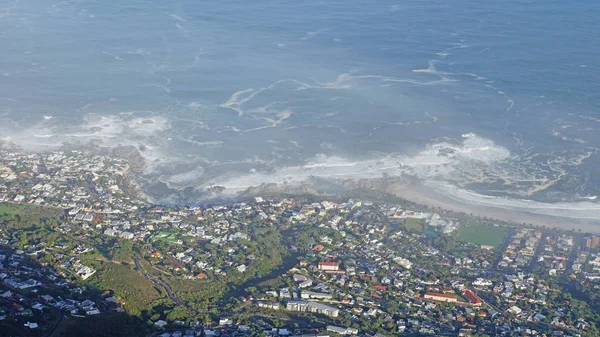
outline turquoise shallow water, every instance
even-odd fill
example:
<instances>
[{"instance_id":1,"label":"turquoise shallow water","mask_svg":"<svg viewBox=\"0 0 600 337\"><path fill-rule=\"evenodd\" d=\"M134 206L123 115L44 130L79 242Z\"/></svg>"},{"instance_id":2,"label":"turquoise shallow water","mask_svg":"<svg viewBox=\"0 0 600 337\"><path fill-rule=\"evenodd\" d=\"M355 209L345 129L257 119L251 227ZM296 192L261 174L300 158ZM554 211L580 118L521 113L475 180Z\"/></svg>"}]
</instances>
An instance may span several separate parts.
<instances>
[{"instance_id":1,"label":"turquoise shallow water","mask_svg":"<svg viewBox=\"0 0 600 337\"><path fill-rule=\"evenodd\" d=\"M347 178L372 178L385 174L414 176L478 194L552 202L587 202L591 208L600 187L599 130L600 48L600 4L594 1L518 1L486 2L461 0L450 3L443 1L222 1L211 3L192 1L84 1L18 1L0 3L0 137L31 150L55 149L64 143L83 143L100 138L104 146L133 145L140 148L148 166L143 177L149 192L159 200L197 197L195 193L180 194L181 189L194 188L200 193L209 185L223 185L233 191L265 182L297 182L309 176Z\"/></svg>"}]
</instances>

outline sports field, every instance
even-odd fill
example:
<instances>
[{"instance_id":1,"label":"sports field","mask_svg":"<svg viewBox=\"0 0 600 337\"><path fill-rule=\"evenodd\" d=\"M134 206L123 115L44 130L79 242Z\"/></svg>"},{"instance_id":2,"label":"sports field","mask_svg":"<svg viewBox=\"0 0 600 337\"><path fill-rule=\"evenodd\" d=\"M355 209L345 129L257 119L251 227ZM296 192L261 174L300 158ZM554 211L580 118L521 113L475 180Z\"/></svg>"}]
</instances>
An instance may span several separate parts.
<instances>
[{"instance_id":1,"label":"sports field","mask_svg":"<svg viewBox=\"0 0 600 337\"><path fill-rule=\"evenodd\" d=\"M497 247L501 246L508 232L507 228L491 224L477 223L472 223L470 224L464 224L459 227L459 236L461 240L478 245L487 245Z\"/></svg>"},{"instance_id":2,"label":"sports field","mask_svg":"<svg viewBox=\"0 0 600 337\"><path fill-rule=\"evenodd\" d=\"M424 232L424 228L422 219L414 218L407 218L405 221L405 225L407 230L412 230L420 233Z\"/></svg>"}]
</instances>

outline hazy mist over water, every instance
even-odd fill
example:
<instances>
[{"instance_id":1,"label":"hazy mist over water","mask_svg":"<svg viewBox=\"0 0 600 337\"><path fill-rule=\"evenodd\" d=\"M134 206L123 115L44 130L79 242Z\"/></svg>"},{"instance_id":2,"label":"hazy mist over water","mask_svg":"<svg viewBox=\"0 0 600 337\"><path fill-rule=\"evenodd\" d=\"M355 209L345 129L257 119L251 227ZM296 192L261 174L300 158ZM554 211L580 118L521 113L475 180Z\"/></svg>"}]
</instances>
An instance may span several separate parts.
<instances>
[{"instance_id":1,"label":"hazy mist over water","mask_svg":"<svg viewBox=\"0 0 600 337\"><path fill-rule=\"evenodd\" d=\"M417 177L437 191L473 203L494 203L548 214L546 202L557 203L550 214L590 219L600 219L600 150L600 66L597 60L600 50L600 4L596 1L505 1L501 2L459 1L220 1L212 3L193 1L6 1L0 2L0 138L34 151L57 149L63 144L102 140L101 147L138 146L146 164L142 179L147 193L159 202L189 201L205 193L207 187L218 185L233 193L263 183L299 183L309 176L346 179L378 178L384 175Z\"/></svg>"}]
</instances>

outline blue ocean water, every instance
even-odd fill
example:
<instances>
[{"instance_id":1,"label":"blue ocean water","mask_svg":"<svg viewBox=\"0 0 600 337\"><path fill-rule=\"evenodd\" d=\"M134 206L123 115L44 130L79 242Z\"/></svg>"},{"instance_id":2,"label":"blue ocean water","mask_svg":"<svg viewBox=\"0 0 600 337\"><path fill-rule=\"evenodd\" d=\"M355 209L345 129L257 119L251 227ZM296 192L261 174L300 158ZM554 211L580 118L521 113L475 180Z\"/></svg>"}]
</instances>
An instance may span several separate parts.
<instances>
[{"instance_id":1,"label":"blue ocean water","mask_svg":"<svg viewBox=\"0 0 600 337\"><path fill-rule=\"evenodd\" d=\"M139 148L147 163L143 177L148 193L159 201L172 200L183 188L201 193L209 186L220 185L234 192L261 183L296 183L310 176L330 178L378 178L384 174L413 176L476 195L546 202L579 202L576 206L599 210L594 198L600 194L600 111L600 65L596 59L600 52L600 4L596 1L520 1L484 2L471 0L379 1L221 1L209 3L194 1L32 1L1 1L0 7L0 137L32 151L57 149L64 143L85 143L99 139L106 148L129 144Z\"/></svg>"}]
</instances>

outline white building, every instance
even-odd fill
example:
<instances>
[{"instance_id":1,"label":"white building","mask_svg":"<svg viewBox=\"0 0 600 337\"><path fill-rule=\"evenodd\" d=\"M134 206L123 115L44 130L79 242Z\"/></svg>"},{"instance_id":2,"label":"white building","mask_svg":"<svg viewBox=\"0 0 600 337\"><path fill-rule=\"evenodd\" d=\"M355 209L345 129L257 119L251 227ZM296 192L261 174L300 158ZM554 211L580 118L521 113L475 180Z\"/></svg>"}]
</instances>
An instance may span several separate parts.
<instances>
[{"instance_id":1,"label":"white building","mask_svg":"<svg viewBox=\"0 0 600 337\"><path fill-rule=\"evenodd\" d=\"M301 298L304 299L331 299L332 297L332 295L328 293L315 292L311 291L310 291L305 290L301 291Z\"/></svg>"},{"instance_id":2,"label":"white building","mask_svg":"<svg viewBox=\"0 0 600 337\"><path fill-rule=\"evenodd\" d=\"M292 311L306 312L317 313L323 314L332 317L339 317L339 309L335 308L329 306L314 302L299 300L291 300L287 302L286 309Z\"/></svg>"}]
</instances>

